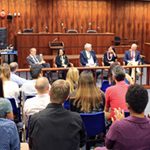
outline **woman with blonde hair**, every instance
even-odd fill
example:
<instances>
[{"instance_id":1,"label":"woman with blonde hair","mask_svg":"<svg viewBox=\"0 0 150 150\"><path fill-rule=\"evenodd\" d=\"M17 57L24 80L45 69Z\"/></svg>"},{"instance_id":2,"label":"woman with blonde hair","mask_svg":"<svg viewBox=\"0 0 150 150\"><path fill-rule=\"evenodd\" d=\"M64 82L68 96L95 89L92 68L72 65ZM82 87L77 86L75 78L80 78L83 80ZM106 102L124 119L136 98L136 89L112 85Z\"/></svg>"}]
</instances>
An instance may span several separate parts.
<instances>
[{"instance_id":1,"label":"woman with blonde hair","mask_svg":"<svg viewBox=\"0 0 150 150\"><path fill-rule=\"evenodd\" d=\"M1 67L0 69L1 71L1 76L3 84L3 90L5 99L6 98L14 98L16 101L16 105L18 105L19 101L19 99L18 98L20 93L19 92L19 88L18 84L12 81L10 81L10 66L8 64L4 63Z\"/></svg>"},{"instance_id":2,"label":"woman with blonde hair","mask_svg":"<svg viewBox=\"0 0 150 150\"><path fill-rule=\"evenodd\" d=\"M77 68L73 67L69 68L69 69L66 76L66 80L70 85L70 94L74 92L74 91L77 87L77 85L79 77L79 72Z\"/></svg>"},{"instance_id":3,"label":"woman with blonde hair","mask_svg":"<svg viewBox=\"0 0 150 150\"><path fill-rule=\"evenodd\" d=\"M105 99L104 94L97 86L96 88L96 83L93 76L92 72L87 71L83 71L80 75L78 83L78 87L76 93L75 98L72 102L71 100L71 109L72 111L81 112L89 112L87 113L94 112L103 111L104 107L104 103Z\"/></svg>"}]
</instances>

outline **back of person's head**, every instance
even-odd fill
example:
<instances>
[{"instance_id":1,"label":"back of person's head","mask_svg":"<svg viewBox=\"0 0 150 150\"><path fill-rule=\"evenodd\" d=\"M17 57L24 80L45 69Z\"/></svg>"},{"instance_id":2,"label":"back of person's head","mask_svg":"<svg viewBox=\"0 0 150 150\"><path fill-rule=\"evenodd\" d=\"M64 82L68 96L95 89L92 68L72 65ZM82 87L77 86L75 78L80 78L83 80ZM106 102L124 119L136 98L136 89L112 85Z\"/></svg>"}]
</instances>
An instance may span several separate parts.
<instances>
[{"instance_id":1,"label":"back of person's head","mask_svg":"<svg viewBox=\"0 0 150 150\"><path fill-rule=\"evenodd\" d=\"M10 101L6 99L2 98L0 98L0 118L4 118L13 119L13 118L12 115L13 117L12 112L12 107ZM9 117L10 115L11 113L11 117Z\"/></svg>"},{"instance_id":2,"label":"back of person's head","mask_svg":"<svg viewBox=\"0 0 150 150\"><path fill-rule=\"evenodd\" d=\"M10 68L11 72L15 72L18 67L18 63L17 62L14 62L10 63Z\"/></svg>"},{"instance_id":3,"label":"back of person's head","mask_svg":"<svg viewBox=\"0 0 150 150\"><path fill-rule=\"evenodd\" d=\"M41 65L32 65L30 69L30 74L32 78L33 79L37 79L39 76L40 78L40 76L42 73L42 69Z\"/></svg>"},{"instance_id":4,"label":"back of person's head","mask_svg":"<svg viewBox=\"0 0 150 150\"><path fill-rule=\"evenodd\" d=\"M139 113L143 113L147 105L148 101L148 93L147 91L143 86L135 84L136 85L131 85L128 89L127 93L126 94L126 102L127 102L129 106L129 111L130 109L136 113L141 114Z\"/></svg>"},{"instance_id":5,"label":"back of person's head","mask_svg":"<svg viewBox=\"0 0 150 150\"><path fill-rule=\"evenodd\" d=\"M56 103L61 104L67 99L70 92L70 87L68 82L64 80L59 80L61 79L57 80L54 82L53 83L51 87L50 92L51 101L52 103Z\"/></svg>"},{"instance_id":6,"label":"back of person's head","mask_svg":"<svg viewBox=\"0 0 150 150\"><path fill-rule=\"evenodd\" d=\"M77 68L73 67L69 68L69 69L66 76L66 81L68 81L70 85L70 91L73 92L74 91L74 87L76 83L77 84L79 77L79 72Z\"/></svg>"},{"instance_id":7,"label":"back of person's head","mask_svg":"<svg viewBox=\"0 0 150 150\"><path fill-rule=\"evenodd\" d=\"M35 85L35 87L38 92L38 94L42 94L50 92L49 91L49 87L50 87L48 79L45 77L41 77L37 79Z\"/></svg>"},{"instance_id":8,"label":"back of person's head","mask_svg":"<svg viewBox=\"0 0 150 150\"><path fill-rule=\"evenodd\" d=\"M83 71L80 75L78 83L78 86L75 98L74 104L77 105L78 108L81 107L81 111L85 112L89 112L99 107L101 100L102 97L101 92L96 86L96 83L93 76L92 72L88 71Z\"/></svg>"},{"instance_id":9,"label":"back of person's head","mask_svg":"<svg viewBox=\"0 0 150 150\"><path fill-rule=\"evenodd\" d=\"M119 65L115 65L117 66L113 67L112 71L112 75L115 80L119 82L119 81L123 81L125 78L125 71L123 67Z\"/></svg>"},{"instance_id":10,"label":"back of person's head","mask_svg":"<svg viewBox=\"0 0 150 150\"><path fill-rule=\"evenodd\" d=\"M3 63L5 64L2 64L1 69L1 75L2 79L6 79L9 80L10 78L10 67L7 63Z\"/></svg>"}]
</instances>

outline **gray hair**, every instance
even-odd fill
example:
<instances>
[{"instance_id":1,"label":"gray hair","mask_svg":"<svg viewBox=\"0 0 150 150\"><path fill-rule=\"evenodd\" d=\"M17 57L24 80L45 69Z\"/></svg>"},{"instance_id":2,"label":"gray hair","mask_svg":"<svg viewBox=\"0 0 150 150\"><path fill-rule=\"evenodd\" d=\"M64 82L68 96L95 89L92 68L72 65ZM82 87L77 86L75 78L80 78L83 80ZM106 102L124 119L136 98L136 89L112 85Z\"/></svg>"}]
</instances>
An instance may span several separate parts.
<instances>
[{"instance_id":1,"label":"gray hair","mask_svg":"<svg viewBox=\"0 0 150 150\"><path fill-rule=\"evenodd\" d=\"M91 48L93 46L89 43L87 43L84 45L84 49Z\"/></svg>"},{"instance_id":2,"label":"gray hair","mask_svg":"<svg viewBox=\"0 0 150 150\"><path fill-rule=\"evenodd\" d=\"M11 72L15 72L18 67L18 63L17 62L14 62L10 63L10 68Z\"/></svg>"},{"instance_id":3,"label":"gray hair","mask_svg":"<svg viewBox=\"0 0 150 150\"><path fill-rule=\"evenodd\" d=\"M114 78L118 81L121 81L125 79L125 70L122 66L118 65L116 66L112 69L112 74Z\"/></svg>"}]
</instances>

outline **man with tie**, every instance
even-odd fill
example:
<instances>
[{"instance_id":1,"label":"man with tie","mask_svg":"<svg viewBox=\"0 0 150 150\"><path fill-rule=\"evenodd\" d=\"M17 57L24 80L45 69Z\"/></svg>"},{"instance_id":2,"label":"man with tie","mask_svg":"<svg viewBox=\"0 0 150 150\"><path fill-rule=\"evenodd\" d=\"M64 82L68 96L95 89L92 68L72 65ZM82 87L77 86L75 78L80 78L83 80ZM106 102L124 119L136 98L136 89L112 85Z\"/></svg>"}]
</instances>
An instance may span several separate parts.
<instances>
[{"instance_id":1,"label":"man with tie","mask_svg":"<svg viewBox=\"0 0 150 150\"><path fill-rule=\"evenodd\" d=\"M38 55L36 55L36 48L31 48L30 51L30 53L28 57L27 58L27 62L29 65L29 67L31 67L39 65L43 68L50 68L50 64L45 62L43 58L42 54ZM48 79L50 82L52 79L51 80L52 76L52 75L50 71L46 71L45 74L45 75Z\"/></svg>"},{"instance_id":2,"label":"man with tie","mask_svg":"<svg viewBox=\"0 0 150 150\"><path fill-rule=\"evenodd\" d=\"M126 65L131 66L136 66L140 64L141 60L140 53L137 49L137 44L132 44L131 47L131 49L125 52L124 61ZM135 78L135 69L134 67L131 71L131 76L134 80ZM141 73L139 69L140 68L136 68L136 72L137 72L139 76Z\"/></svg>"},{"instance_id":3,"label":"man with tie","mask_svg":"<svg viewBox=\"0 0 150 150\"><path fill-rule=\"evenodd\" d=\"M36 48L31 48L30 50L30 54L27 58L27 63L28 61L29 66L37 65L38 64L42 66L44 68L49 68L50 66L50 64L46 63L43 59L42 54L38 55L36 55Z\"/></svg>"}]
</instances>

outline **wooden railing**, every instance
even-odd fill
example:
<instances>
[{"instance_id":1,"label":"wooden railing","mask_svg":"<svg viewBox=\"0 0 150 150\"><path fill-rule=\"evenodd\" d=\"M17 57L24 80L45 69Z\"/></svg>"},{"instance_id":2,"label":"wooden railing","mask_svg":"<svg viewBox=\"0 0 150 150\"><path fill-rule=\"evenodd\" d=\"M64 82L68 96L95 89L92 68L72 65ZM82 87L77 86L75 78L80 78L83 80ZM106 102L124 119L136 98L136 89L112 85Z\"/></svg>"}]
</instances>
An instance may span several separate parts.
<instances>
[{"instance_id":1,"label":"wooden railing","mask_svg":"<svg viewBox=\"0 0 150 150\"><path fill-rule=\"evenodd\" d=\"M145 67L146 72L145 70L144 74L141 74L140 79L140 84L144 85L146 88L150 88L150 64L145 64L147 65L130 66L122 66L126 69L133 68L141 68L141 70L144 70ZM96 72L96 70L101 70L101 73L103 73L103 70L107 70L110 68L106 66L98 66L96 67L75 67L80 71L87 70L91 70ZM43 72L50 71L60 71L64 70L66 71L70 68L43 68L43 70L42 68ZM26 79L30 78L29 77L29 75L30 69L28 68L24 69L18 69L17 71L20 76L22 75L20 74L24 72L26 75ZM143 83L143 78L147 78L146 79L145 83Z\"/></svg>"}]
</instances>

